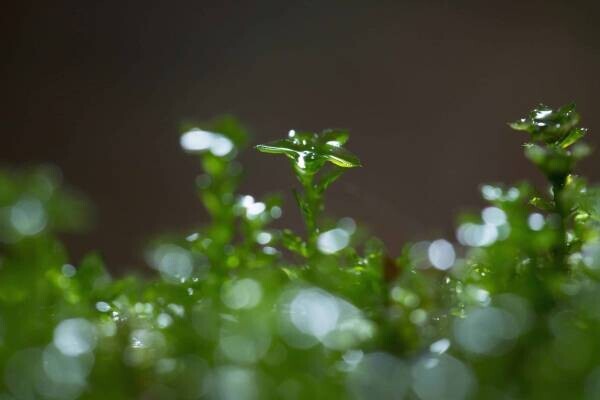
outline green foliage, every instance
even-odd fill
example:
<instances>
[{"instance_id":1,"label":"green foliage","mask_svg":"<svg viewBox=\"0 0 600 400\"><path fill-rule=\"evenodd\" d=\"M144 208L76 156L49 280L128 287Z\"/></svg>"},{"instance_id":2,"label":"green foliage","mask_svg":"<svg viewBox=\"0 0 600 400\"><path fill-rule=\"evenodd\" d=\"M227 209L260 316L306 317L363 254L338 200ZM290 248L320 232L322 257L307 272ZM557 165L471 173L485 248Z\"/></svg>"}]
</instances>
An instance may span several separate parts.
<instances>
[{"instance_id":1,"label":"green foliage","mask_svg":"<svg viewBox=\"0 0 600 400\"><path fill-rule=\"evenodd\" d=\"M304 249L304 254L312 256L316 253L317 237L320 231L318 224L319 217L323 210L323 201L324 191L336 180L340 177L344 169L361 166L359 159L342 147L349 138L348 132L341 130L326 130L319 134L308 132L298 132L291 130L288 134L288 138L256 146L258 150L267 153L286 155L291 161L296 176L303 186L303 192L294 191L295 198L302 213L307 227L308 235L308 242L304 243L296 239L291 238L289 250ZM330 162L334 167L317 180L316 175L324 166L326 162Z\"/></svg>"},{"instance_id":2,"label":"green foliage","mask_svg":"<svg viewBox=\"0 0 600 400\"><path fill-rule=\"evenodd\" d=\"M284 154L290 158L298 175L314 174L320 170L324 163L328 161L340 167L347 168L360 166L360 160L342 147L347 142L349 135L346 131L340 130L326 130L319 134L308 132L296 132L292 129L288 134L288 138L261 145L256 146L257 149L265 153Z\"/></svg>"},{"instance_id":3,"label":"green foliage","mask_svg":"<svg viewBox=\"0 0 600 400\"><path fill-rule=\"evenodd\" d=\"M509 125L515 130L529 132L534 143L526 143L526 156L536 164L547 176L551 181L555 179L564 179L571 171L575 162L589 154L589 148L583 143L577 143L572 150L568 148L585 136L587 129L578 127L580 116L576 111L574 103L554 110L544 105L537 106L529 115Z\"/></svg>"},{"instance_id":4,"label":"green foliage","mask_svg":"<svg viewBox=\"0 0 600 400\"><path fill-rule=\"evenodd\" d=\"M198 158L204 170L197 180L198 195L210 215L210 222L194 231L153 240L146 251L147 264L157 271L158 278L111 278L98 254L87 255L77 266L71 265L56 233L86 228L89 214L82 198L63 186L56 171L46 168L18 172L0 169L0 399L422 399L597 399L600 391L600 190L574 175L575 163L590 152L579 140L584 136L574 105L553 110L542 105L511 126L532 136L524 152L548 179L548 187L539 190L525 183L516 186L482 185L481 194L490 203L480 214L462 216L454 239L440 239L406 245L395 261L380 242L348 217L337 220L323 215L324 192L347 168L359 166L360 160L343 148L349 133L334 129L319 134L290 132L289 138L256 147L259 151L287 155L301 186L295 195L307 228L306 236L288 229L275 229L271 223L283 214L279 196L258 197L237 192L242 170L235 158L248 141L243 128L231 117L222 118L200 129L189 125L181 138L182 149Z\"/></svg>"}]
</instances>

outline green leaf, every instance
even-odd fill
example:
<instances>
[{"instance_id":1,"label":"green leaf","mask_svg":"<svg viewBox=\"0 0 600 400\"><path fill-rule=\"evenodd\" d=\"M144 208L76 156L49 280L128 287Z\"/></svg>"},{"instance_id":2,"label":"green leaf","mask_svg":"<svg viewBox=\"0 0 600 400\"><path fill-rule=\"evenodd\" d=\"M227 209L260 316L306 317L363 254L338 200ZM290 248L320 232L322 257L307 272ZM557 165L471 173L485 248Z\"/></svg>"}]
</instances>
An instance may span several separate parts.
<instances>
[{"instance_id":1,"label":"green leaf","mask_svg":"<svg viewBox=\"0 0 600 400\"><path fill-rule=\"evenodd\" d=\"M360 160L355 155L344 149L340 147L328 145L325 145L325 150L322 154L323 157L334 164L341 167L346 168L357 167L361 166Z\"/></svg>"},{"instance_id":2,"label":"green leaf","mask_svg":"<svg viewBox=\"0 0 600 400\"><path fill-rule=\"evenodd\" d=\"M287 139L278 140L265 144L257 145L256 149L262 152L274 154L284 154L293 159L296 163L297 168L303 171L309 171L315 174L323 165L324 161L328 161L340 167L347 168L360 166L360 161L356 156L341 147L348 139L348 132L341 130L326 130L322 134L318 135L308 132L300 132L290 131Z\"/></svg>"},{"instance_id":3,"label":"green leaf","mask_svg":"<svg viewBox=\"0 0 600 400\"><path fill-rule=\"evenodd\" d=\"M298 146L291 141L287 139L273 141L266 144L255 145L255 148L260 151L265 153L276 154L285 154L291 156L295 155L299 152Z\"/></svg>"},{"instance_id":4,"label":"green leaf","mask_svg":"<svg viewBox=\"0 0 600 400\"><path fill-rule=\"evenodd\" d=\"M344 170L343 168L338 168L336 167L323 176L323 177L319 184L319 192L323 192L334 182L343 174Z\"/></svg>"},{"instance_id":5,"label":"green leaf","mask_svg":"<svg viewBox=\"0 0 600 400\"><path fill-rule=\"evenodd\" d=\"M308 256L307 244L298 236L288 229L284 229L281 234L281 241L283 246L290 251L291 251L304 257Z\"/></svg>"},{"instance_id":6,"label":"green leaf","mask_svg":"<svg viewBox=\"0 0 600 400\"><path fill-rule=\"evenodd\" d=\"M339 147L344 145L348 141L349 137L349 133L345 130L333 129L326 129L321 134L320 141L321 143Z\"/></svg>"},{"instance_id":7,"label":"green leaf","mask_svg":"<svg viewBox=\"0 0 600 400\"><path fill-rule=\"evenodd\" d=\"M584 137L587 132L586 128L577 127L567 133L567 134L563 139L562 138L558 144L558 145L563 148L567 148L568 147L579 140Z\"/></svg>"},{"instance_id":8,"label":"green leaf","mask_svg":"<svg viewBox=\"0 0 600 400\"><path fill-rule=\"evenodd\" d=\"M552 211L554 208L554 204L551 202L547 200L537 196L532 198L531 197L530 204L541 210L546 211Z\"/></svg>"},{"instance_id":9,"label":"green leaf","mask_svg":"<svg viewBox=\"0 0 600 400\"><path fill-rule=\"evenodd\" d=\"M524 131L530 133L534 140L543 142L547 144L554 144L564 138L579 122L580 118L578 113L576 112L574 104L570 104L555 110L545 105L541 105L532 110L527 116L508 125L518 131Z\"/></svg>"}]
</instances>

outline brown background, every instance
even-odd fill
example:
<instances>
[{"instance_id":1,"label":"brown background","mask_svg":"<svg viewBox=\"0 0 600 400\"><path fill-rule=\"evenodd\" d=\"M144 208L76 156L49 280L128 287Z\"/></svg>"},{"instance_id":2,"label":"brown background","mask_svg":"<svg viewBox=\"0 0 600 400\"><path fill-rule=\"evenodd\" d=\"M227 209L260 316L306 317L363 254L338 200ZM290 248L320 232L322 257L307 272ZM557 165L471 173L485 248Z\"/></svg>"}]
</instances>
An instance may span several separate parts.
<instances>
[{"instance_id":1,"label":"brown background","mask_svg":"<svg viewBox=\"0 0 600 400\"><path fill-rule=\"evenodd\" d=\"M327 207L336 216L350 215L370 225L397 255L403 241L452 234L453 219L458 211L482 205L476 189L480 182L512 182L526 178L541 182L537 173L522 157L519 146L525 138L505 126L541 100L554 106L576 100L595 143L600 145L600 116L596 110L600 99L600 2L568 1L338 1L264 1L260 2L202 1L96 2L92 1L20 2L6 6L0 15L3 42L0 130L0 162L12 164L48 161L61 166L67 181L83 190L97 204L97 226L89 235L67 239L76 260L87 249L101 249L113 269L142 264L140 250L144 238L165 230L179 230L199 224L205 217L194 196L193 180L198 170L195 160L179 151L177 126L184 119L206 119L224 112L235 113L252 128L255 143L279 137L291 128L349 127L353 135L348 147L360 156L366 168L351 171L333 188ZM294 184L284 160L248 153L243 156L247 177L242 191L254 194L290 189ZM598 155L581 168L594 179L600 178ZM289 223L298 225L298 216L290 200L284 211Z\"/></svg>"}]
</instances>

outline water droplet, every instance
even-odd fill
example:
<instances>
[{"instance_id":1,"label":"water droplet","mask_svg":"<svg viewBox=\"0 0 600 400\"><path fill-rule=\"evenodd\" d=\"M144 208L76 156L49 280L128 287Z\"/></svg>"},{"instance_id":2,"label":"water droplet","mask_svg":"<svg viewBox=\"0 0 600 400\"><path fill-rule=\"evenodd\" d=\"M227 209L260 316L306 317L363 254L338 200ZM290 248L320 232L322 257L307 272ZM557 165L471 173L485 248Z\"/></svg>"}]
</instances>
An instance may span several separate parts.
<instances>
[{"instance_id":1,"label":"water droplet","mask_svg":"<svg viewBox=\"0 0 600 400\"><path fill-rule=\"evenodd\" d=\"M445 353L449 348L451 343L448 339L444 338L439 340L435 342L430 345L430 350L432 353L441 354Z\"/></svg>"},{"instance_id":2,"label":"water droplet","mask_svg":"<svg viewBox=\"0 0 600 400\"><path fill-rule=\"evenodd\" d=\"M70 356L78 356L90 352L95 348L97 339L96 329L91 323L84 319L79 318L69 319L64 320L58 324L54 331L54 337L53 344L64 354Z\"/></svg>"},{"instance_id":3,"label":"water droplet","mask_svg":"<svg viewBox=\"0 0 600 400\"><path fill-rule=\"evenodd\" d=\"M481 190L483 196L486 200L491 201L498 200L502 195L502 189L500 188L489 185L484 185Z\"/></svg>"},{"instance_id":4,"label":"water droplet","mask_svg":"<svg viewBox=\"0 0 600 400\"><path fill-rule=\"evenodd\" d=\"M268 232L262 231L256 235L256 242L262 245L268 244L271 240L272 239L272 235Z\"/></svg>"},{"instance_id":5,"label":"water droplet","mask_svg":"<svg viewBox=\"0 0 600 400\"><path fill-rule=\"evenodd\" d=\"M452 244L447 241L443 239L433 241L429 246L428 251L428 256L431 263L435 268L442 270L446 270L452 267L455 261L456 255Z\"/></svg>"},{"instance_id":6,"label":"water droplet","mask_svg":"<svg viewBox=\"0 0 600 400\"><path fill-rule=\"evenodd\" d=\"M181 136L180 140L180 144L183 149L187 151L194 152L199 152L207 150L210 148L213 138L213 133L205 131L198 129L192 129Z\"/></svg>"},{"instance_id":7,"label":"water droplet","mask_svg":"<svg viewBox=\"0 0 600 400\"><path fill-rule=\"evenodd\" d=\"M223 400L255 400L259 398L258 378L252 370L244 368L231 366L226 366L216 369L209 382L210 391L212 395L211 398Z\"/></svg>"},{"instance_id":8,"label":"water droplet","mask_svg":"<svg viewBox=\"0 0 600 400\"><path fill-rule=\"evenodd\" d=\"M421 400L436 400L440 399L449 400L461 400L468 399L475 386L475 380L470 370L461 362L455 358L445 354L438 355L429 355L419 360L412 368L412 373L413 381L412 386L414 391Z\"/></svg>"},{"instance_id":9,"label":"water droplet","mask_svg":"<svg viewBox=\"0 0 600 400\"><path fill-rule=\"evenodd\" d=\"M482 210L482 218L484 222L491 225L498 226L502 225L506 223L507 219L505 212L501 209L497 207L488 207Z\"/></svg>"},{"instance_id":10,"label":"water droplet","mask_svg":"<svg viewBox=\"0 0 600 400\"><path fill-rule=\"evenodd\" d=\"M319 339L323 338L329 333L335 329L339 316L339 310L338 305L334 297L325 292L318 289L307 289L299 292L290 305L290 312L291 320L296 327L300 331L311 335Z\"/></svg>"},{"instance_id":11,"label":"water droplet","mask_svg":"<svg viewBox=\"0 0 600 400\"><path fill-rule=\"evenodd\" d=\"M20 234L26 236L32 236L42 231L46 227L47 221L47 216L41 201L35 198L25 198L20 200L10 208L10 221L16 231Z\"/></svg>"},{"instance_id":12,"label":"water droplet","mask_svg":"<svg viewBox=\"0 0 600 400\"><path fill-rule=\"evenodd\" d=\"M163 329L168 327L173 323L173 319L169 314L165 313L160 313L157 317L156 321L158 327Z\"/></svg>"},{"instance_id":13,"label":"water droplet","mask_svg":"<svg viewBox=\"0 0 600 400\"><path fill-rule=\"evenodd\" d=\"M192 255L186 250L178 246L171 244L164 244L156 247L149 255L149 260L150 265L159 270L165 280L175 283L183 283L189 279L193 271L193 262Z\"/></svg>"},{"instance_id":14,"label":"water droplet","mask_svg":"<svg viewBox=\"0 0 600 400\"><path fill-rule=\"evenodd\" d=\"M466 223L461 225L460 225L457 231L457 239L461 244L474 247L484 247L492 244L498 239L498 229L495 225L487 224L482 224Z\"/></svg>"},{"instance_id":15,"label":"water droplet","mask_svg":"<svg viewBox=\"0 0 600 400\"><path fill-rule=\"evenodd\" d=\"M533 213L529 215L528 220L528 225L532 230L537 231L541 230L545 224L545 220L543 215L539 213Z\"/></svg>"},{"instance_id":16,"label":"water droplet","mask_svg":"<svg viewBox=\"0 0 600 400\"><path fill-rule=\"evenodd\" d=\"M106 302L102 301L100 301L96 303L96 309L101 312L107 312L111 310L111 306Z\"/></svg>"},{"instance_id":17,"label":"water droplet","mask_svg":"<svg viewBox=\"0 0 600 400\"><path fill-rule=\"evenodd\" d=\"M246 278L227 283L223 286L221 294L221 299L226 306L232 309L249 309L258 305L262 298L262 289L259 283L253 279Z\"/></svg>"},{"instance_id":18,"label":"water droplet","mask_svg":"<svg viewBox=\"0 0 600 400\"><path fill-rule=\"evenodd\" d=\"M515 319L509 312L495 307L479 307L468 311L466 317L454 321L454 335L457 343L464 349L472 353L479 354L495 354L504 351L512 339L516 338L520 331L518 322Z\"/></svg>"},{"instance_id":19,"label":"water droplet","mask_svg":"<svg viewBox=\"0 0 600 400\"><path fill-rule=\"evenodd\" d=\"M75 276L76 272L77 272L75 267L73 265L69 264L64 264L61 269L62 274L66 277L70 278L74 276Z\"/></svg>"},{"instance_id":20,"label":"water droplet","mask_svg":"<svg viewBox=\"0 0 600 400\"><path fill-rule=\"evenodd\" d=\"M231 140L221 135L215 135L211 143L210 148L211 153L218 157L222 157L227 155L233 150L234 146Z\"/></svg>"},{"instance_id":21,"label":"water droplet","mask_svg":"<svg viewBox=\"0 0 600 400\"><path fill-rule=\"evenodd\" d=\"M354 234L356 230L356 223L353 218L347 217L343 217L345 218L340 219L337 225L340 228L344 230L350 235Z\"/></svg>"},{"instance_id":22,"label":"water droplet","mask_svg":"<svg viewBox=\"0 0 600 400\"><path fill-rule=\"evenodd\" d=\"M350 239L350 234L345 230L340 228L336 228L320 234L317 240L317 246L322 253L327 254L333 254L343 249L348 246Z\"/></svg>"},{"instance_id":23,"label":"water droplet","mask_svg":"<svg viewBox=\"0 0 600 400\"><path fill-rule=\"evenodd\" d=\"M405 398L409 390L410 375L407 366L399 359L389 354L380 352L365 354L357 365L348 375L347 380L347 387L353 398L360 400L378 399L379 400L396 400Z\"/></svg>"},{"instance_id":24,"label":"water droplet","mask_svg":"<svg viewBox=\"0 0 600 400\"><path fill-rule=\"evenodd\" d=\"M271 217L275 219L277 219L281 217L282 215L282 210L279 206L275 206L271 208L270 213Z\"/></svg>"},{"instance_id":25,"label":"water droplet","mask_svg":"<svg viewBox=\"0 0 600 400\"><path fill-rule=\"evenodd\" d=\"M193 153L200 153L209 150L214 155L220 157L225 156L231 152L234 149L234 145L232 141L223 135L198 129L193 129L181 135L180 144L185 151Z\"/></svg>"}]
</instances>

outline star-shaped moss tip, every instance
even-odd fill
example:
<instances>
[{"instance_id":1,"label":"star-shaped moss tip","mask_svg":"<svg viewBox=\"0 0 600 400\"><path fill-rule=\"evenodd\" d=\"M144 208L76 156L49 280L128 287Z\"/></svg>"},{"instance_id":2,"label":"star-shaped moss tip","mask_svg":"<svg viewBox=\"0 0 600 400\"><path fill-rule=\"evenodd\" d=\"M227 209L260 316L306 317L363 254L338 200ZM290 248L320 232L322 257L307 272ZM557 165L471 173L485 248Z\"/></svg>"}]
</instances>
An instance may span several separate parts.
<instances>
[{"instance_id":1,"label":"star-shaped moss tip","mask_svg":"<svg viewBox=\"0 0 600 400\"><path fill-rule=\"evenodd\" d=\"M534 141L538 141L550 145L555 145L562 148L566 148L579 140L586 134L587 130L577 126L580 120L580 116L576 110L575 104L569 104L555 110L545 105L541 104L530 112L527 116L522 118L515 122L509 124L510 127L518 131L528 132Z\"/></svg>"},{"instance_id":2,"label":"star-shaped moss tip","mask_svg":"<svg viewBox=\"0 0 600 400\"><path fill-rule=\"evenodd\" d=\"M347 142L349 135L347 131L338 129L328 129L319 134L310 132L297 132L294 130L289 131L287 138L274 141L265 144L257 145L256 149L262 152L274 154L284 154L294 162L296 167L307 172L317 172L327 161L343 168L349 168L361 166L360 160L353 154L342 147Z\"/></svg>"}]
</instances>

